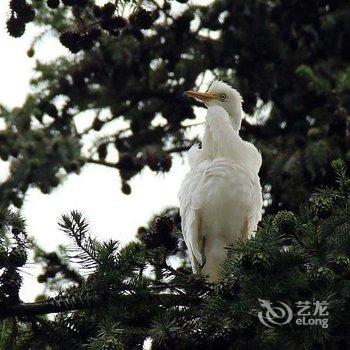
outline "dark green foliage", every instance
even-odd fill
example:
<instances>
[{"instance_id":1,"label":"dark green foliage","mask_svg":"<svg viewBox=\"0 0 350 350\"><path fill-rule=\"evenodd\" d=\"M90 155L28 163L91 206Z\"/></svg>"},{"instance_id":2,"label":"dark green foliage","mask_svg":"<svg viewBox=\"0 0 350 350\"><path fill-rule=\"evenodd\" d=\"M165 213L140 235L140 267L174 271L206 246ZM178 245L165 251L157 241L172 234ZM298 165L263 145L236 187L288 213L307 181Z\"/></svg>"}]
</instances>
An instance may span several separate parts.
<instances>
[{"instance_id":1,"label":"dark green foliage","mask_svg":"<svg viewBox=\"0 0 350 350\"><path fill-rule=\"evenodd\" d=\"M178 240L173 234L174 228L174 224L171 218L164 217L156 220L153 226L150 230L146 231L142 238L140 237L144 244L145 244L146 248L153 249L162 247L171 252L176 252L178 244Z\"/></svg>"},{"instance_id":2,"label":"dark green foliage","mask_svg":"<svg viewBox=\"0 0 350 350\"><path fill-rule=\"evenodd\" d=\"M70 260L77 263L82 267L88 270L95 268L97 263L96 246L97 243L91 237L89 234L87 221L83 218L80 213L74 211L69 215L63 215L60 223L59 224L60 228L69 236L74 239L74 245L69 248L69 256Z\"/></svg>"},{"instance_id":3,"label":"dark green foliage","mask_svg":"<svg viewBox=\"0 0 350 350\"><path fill-rule=\"evenodd\" d=\"M2 339L9 341L14 338L12 349L23 349L13 344L34 344L40 348L58 349L68 343L76 349L141 349L146 338L152 339L152 349L280 349L284 347L291 349L345 349L350 340L348 330L350 326L348 314L350 303L350 183L343 161L334 161L333 166L337 174L338 187L334 188L324 188L315 192L307 206L302 207L299 214L283 211L274 216L267 216L254 237L228 248L229 257L221 267L222 282L210 286L201 275L192 275L185 262L181 267L173 268L170 257L181 249L177 229L179 224L177 212L168 209L160 218L152 220L148 228L140 228L139 233L140 242L133 242L121 248L115 241L99 242L92 238L86 220L77 212L63 216L59 226L73 239L73 245L66 252L66 263L55 253L41 254L48 266L56 266L65 276L64 289L55 297L32 304L24 304L16 309L6 304L0 309L0 317L22 314L15 325L27 331L14 336L12 326L3 320ZM275 303L282 302L290 306L296 318L296 306L298 301L327 302L327 327L298 325L292 321L288 324L268 328L259 321L258 314L265 311L260 304L261 299ZM13 295L9 288L18 290L21 278L16 271L9 277L9 268L1 277L0 292L4 295ZM60 312L52 321L31 315L50 312ZM72 273L72 266L86 272L83 276ZM8 211L1 215L8 216L7 226L13 216ZM327 208L327 216L318 214Z\"/></svg>"},{"instance_id":4,"label":"dark green foliage","mask_svg":"<svg viewBox=\"0 0 350 350\"><path fill-rule=\"evenodd\" d=\"M19 269L27 263L27 237L26 237L24 220L17 214L13 213L4 207L0 207L0 308L6 305L10 305L19 302L19 292L22 282L22 278L19 273Z\"/></svg>"},{"instance_id":5,"label":"dark green foliage","mask_svg":"<svg viewBox=\"0 0 350 350\"><path fill-rule=\"evenodd\" d=\"M27 259L27 255L26 251L24 247L17 247L13 249L12 249L8 256L7 263L15 267L20 267L24 265L26 263Z\"/></svg>"},{"instance_id":6,"label":"dark green foliage","mask_svg":"<svg viewBox=\"0 0 350 350\"><path fill-rule=\"evenodd\" d=\"M183 5L180 12L171 11L174 1L127 1L110 2L99 8L93 1L77 0L11 0L7 28L10 35L18 37L24 33L27 21L51 30L75 56L71 55L46 64L37 62L33 91L21 108L10 110L0 106L0 118L6 125L0 132L0 159L10 162L10 176L0 186L0 203L20 207L29 185L47 193L59 185L64 177L72 172L78 173L85 163L100 164L118 169L122 178L121 191L126 194L132 193L128 181L146 166L156 172L168 172L172 165L172 154L187 150L192 143L183 122L194 117L192 102L183 97L183 92L192 88L211 71L215 77L226 80L242 93L246 115L254 118L243 121L241 135L254 143L262 150L263 166L260 174L264 189L267 215L255 237L229 248L229 258L222 266L222 282L210 286L202 275L192 275L186 256L186 249L181 236L179 216L177 210L169 210L138 231L138 241L121 248L116 241L99 242L91 234L86 220L77 211L62 217L60 228L72 239L72 245L49 254L30 243L43 270L38 279L53 295L34 304L20 304L21 271L27 260L27 241L22 220L6 209L0 209L0 319L0 349L141 349L145 338L152 338L152 349L347 349L349 344L350 276L350 181L345 168L349 165L350 55L350 4L346 1L275 1L217 0L208 6ZM260 323L257 315L262 309L259 299L285 303L293 307L297 301L328 301L329 328L291 324L269 328ZM94 113L95 117L87 129L79 132L75 120L84 112ZM105 136L109 125L121 117L129 126ZM95 146L90 153L82 153L83 137L88 134L93 137ZM334 188L331 160L342 158L332 164L337 174L338 187ZM119 154L115 161L106 161L114 150ZM53 312L58 314L51 319L41 315ZM130 17L123 9L132 4ZM30 57L35 54L34 46L30 48ZM58 96L65 103L57 103Z\"/></svg>"},{"instance_id":7,"label":"dark green foliage","mask_svg":"<svg viewBox=\"0 0 350 350\"><path fill-rule=\"evenodd\" d=\"M314 186L328 185L332 178L329 164L333 159L341 158L349 165L349 81L350 4L345 1L328 2L310 1L272 1L218 0L207 6L182 5L182 11L174 13L171 9L175 1L166 1L161 6L154 2L124 1L110 2L100 7L91 2L68 0L56 9L48 11L45 0L36 0L31 3L37 14L35 23L40 26L50 26L66 48L79 56L62 58L47 64L38 63L36 67L37 74L31 83L37 92L31 95L21 109L12 110L1 109L0 115L6 122L6 143L0 145L0 157L11 162L11 173L17 181L8 181L0 186L0 198L3 203L15 202L20 207L22 198L29 186L39 187L46 194L53 188L49 179L54 178L54 186L64 178L64 172L78 171L83 164L90 162L117 168L120 173L125 194L130 191L124 184L148 165L153 171L167 172L172 166L171 154L187 150L193 140L188 140L183 121L194 117L191 101L183 96L183 92L194 87L210 71L218 78L224 79L238 89L243 96L245 113L254 119L254 124L244 120L241 136L255 143L262 152L263 166L260 174L264 189L268 213L275 213L279 210L296 210L301 202L305 202ZM40 170L32 171L28 161L29 149L36 149L32 139L37 133L48 151L54 138L58 156L53 162L47 155L30 152L30 159ZM108 142L108 153L116 150L121 155L128 155L136 166L132 169L124 169L121 163L105 161L109 157L99 157L98 145ZM16 0L11 2L14 13L9 20L9 31L18 37L24 31L24 21L18 15L26 5L25 1ZM75 117L87 111L96 115L95 121L82 133L77 132ZM130 127L108 135L92 131L108 130L109 125L122 117ZM89 133L97 146L88 154L81 154L82 137ZM66 105L60 106L55 103L57 96L66 98ZM154 126L159 115L164 118L162 124ZM130 5L132 10L129 16L123 8ZM26 176L16 177L19 167ZM44 106L54 106L57 110L51 111Z\"/></svg>"}]
</instances>

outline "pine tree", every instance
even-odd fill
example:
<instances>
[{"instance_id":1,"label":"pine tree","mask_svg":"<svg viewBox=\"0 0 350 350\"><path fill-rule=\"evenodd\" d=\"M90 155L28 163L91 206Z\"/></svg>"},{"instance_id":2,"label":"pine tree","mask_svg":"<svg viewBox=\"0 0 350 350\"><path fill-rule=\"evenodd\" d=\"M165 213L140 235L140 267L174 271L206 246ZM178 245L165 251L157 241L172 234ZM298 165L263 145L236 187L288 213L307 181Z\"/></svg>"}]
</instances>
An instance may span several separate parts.
<instances>
[{"instance_id":1,"label":"pine tree","mask_svg":"<svg viewBox=\"0 0 350 350\"><path fill-rule=\"evenodd\" d=\"M18 300L19 270L24 263L23 257L10 258L19 246L25 246L22 222L18 217L6 210L2 210L2 252L9 246L4 242L12 235L16 237L13 248L5 253L2 259L5 270L0 283L0 316L3 325L0 339L9 349L63 349L69 346L75 349L141 349L146 339L152 339L152 349L278 349L285 347L292 349L346 349L349 343L350 269L350 179L347 174L344 162L338 160L331 163L337 174L337 186L319 188L297 213L282 211L275 215L266 216L255 236L229 248L229 257L221 267L221 283L208 284L204 276L192 274L185 259L177 269L173 267L173 258L182 246L181 237L176 224L176 213L168 212L139 231L139 240L120 248L116 241L98 242L91 234L86 220L77 211L63 216L58 226L72 239L72 245L60 254L46 254L47 267L54 266L64 282L56 296L30 304L23 304ZM260 322L258 315L262 309L259 299L285 303L292 307L301 301L326 302L328 307L327 326L299 326L291 322L271 329ZM8 288L8 272L12 273L11 288ZM58 313L53 319L43 316L50 313Z\"/></svg>"},{"instance_id":2,"label":"pine tree","mask_svg":"<svg viewBox=\"0 0 350 350\"><path fill-rule=\"evenodd\" d=\"M196 6L181 0L183 11L172 12L175 1L119 1L96 7L93 0L11 0L7 28L10 35L18 37L24 33L27 23L32 22L45 31L49 28L71 54L46 64L37 61L33 90L21 108L10 109L0 106L0 117L6 124L0 132L0 158L10 163L10 177L0 185L0 313L0 349L141 349L146 338L152 340L152 349L300 349L346 349L350 342L348 331L350 256L349 225L349 178L345 171L350 162L349 147L350 73L349 69L350 7L347 1L277 1L216 0L209 6ZM246 117L241 135L256 144L262 151L263 163L261 178L265 191L266 215L255 237L229 248L229 257L222 267L222 283L208 284L204 276L191 274L176 209L166 211L139 230L137 240L122 248L116 241L98 242L91 233L86 220L78 211L61 217L60 228L72 239L72 245L53 252L45 252L26 237L24 220L16 213L8 210L9 203L21 208L28 186L36 187L47 194L72 172L79 173L84 164L91 163L118 169L121 177L121 190L127 194L132 193L129 180L147 166L156 173L171 170L173 155L187 150L194 140L189 139L183 120L195 118L192 102L183 97L183 91L193 88L209 72L236 87L243 94ZM297 301L326 301L329 307L328 328L299 326L293 323L270 328L262 324L257 315L263 311L259 298L295 308ZM19 297L23 269L33 251L36 262L44 268L37 281L45 284L51 296L42 295L36 303L23 304ZM124 119L129 126L107 136L100 131L118 119ZM83 113L90 113L94 118L86 130L78 132L76 120ZM84 136L93 134L93 144L91 153L83 152ZM34 57L39 36L28 51L28 57ZM331 161L337 158L333 164L339 185L334 188ZM117 151L118 159L107 161L112 151ZM158 125L153 122L160 116L167 122Z\"/></svg>"},{"instance_id":3,"label":"pine tree","mask_svg":"<svg viewBox=\"0 0 350 350\"><path fill-rule=\"evenodd\" d=\"M37 62L35 79L31 80L34 91L21 108L9 110L4 107L0 108L0 117L6 122L6 128L0 132L0 158L10 162L11 177L0 185L0 201L4 204L12 203L20 207L28 187L38 187L45 194L60 184L64 177L73 172L78 172L88 162L118 169L122 180L121 186L124 193L132 193L128 181L145 167L157 172L168 172L172 165L172 155L183 152L192 144L183 122L194 117L192 102L183 96L183 92L197 85L209 71L218 78L226 80L241 92L247 117L243 124L242 137L252 141L261 149L263 158L262 180L268 212L275 213L279 210L296 210L301 202L305 202L314 187L329 183L331 178L330 161L340 157L349 165L349 99L350 74L349 67L350 10L348 1L274 1L218 0L207 6L181 5L182 11L171 11L177 2L165 0L161 5L154 1L120 1L99 7L92 1L73 0L55 1L33 0L30 5L24 1L12 1L10 5L15 18L24 6L30 13L35 12L34 23L45 31L48 27L73 54L48 63ZM77 131L76 121L85 112L93 116L90 126L83 131ZM124 119L128 126L106 136L105 130L117 119ZM88 133L94 142L90 153L83 152L84 138ZM119 156L113 160L107 156L116 150ZM40 37L34 43L29 55L35 57L35 46ZM155 124L160 115L165 119L163 124Z\"/></svg>"}]
</instances>

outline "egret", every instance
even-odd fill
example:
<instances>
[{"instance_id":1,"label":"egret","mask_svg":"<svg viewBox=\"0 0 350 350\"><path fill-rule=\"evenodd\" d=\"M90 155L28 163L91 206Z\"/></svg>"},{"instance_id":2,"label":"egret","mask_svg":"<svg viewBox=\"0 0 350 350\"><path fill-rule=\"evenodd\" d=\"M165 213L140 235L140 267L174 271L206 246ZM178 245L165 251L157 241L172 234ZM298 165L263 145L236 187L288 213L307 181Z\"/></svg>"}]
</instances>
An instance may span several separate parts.
<instances>
[{"instance_id":1,"label":"egret","mask_svg":"<svg viewBox=\"0 0 350 350\"><path fill-rule=\"evenodd\" d=\"M245 239L251 236L256 230L262 214L262 192L258 173L262 163L261 155L252 143L243 140L239 135L242 118L242 98L238 91L222 81L215 81L206 93L186 90L185 95L197 99L204 103L207 108L207 113L205 123L205 130L201 148L197 145L193 145L188 152L190 170L183 181L179 192L180 210L184 240L187 246L193 271L197 273L201 271L208 276L211 283L219 280L219 267L227 255L227 247L241 239Z\"/></svg>"}]
</instances>

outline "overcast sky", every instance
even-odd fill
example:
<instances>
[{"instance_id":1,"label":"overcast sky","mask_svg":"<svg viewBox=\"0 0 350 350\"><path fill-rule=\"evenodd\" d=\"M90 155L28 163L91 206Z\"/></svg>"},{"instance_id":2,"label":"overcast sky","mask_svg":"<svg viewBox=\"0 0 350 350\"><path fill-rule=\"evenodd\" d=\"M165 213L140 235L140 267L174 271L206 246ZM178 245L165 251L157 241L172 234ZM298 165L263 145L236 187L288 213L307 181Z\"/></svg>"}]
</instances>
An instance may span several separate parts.
<instances>
[{"instance_id":1,"label":"overcast sky","mask_svg":"<svg viewBox=\"0 0 350 350\"><path fill-rule=\"evenodd\" d=\"M132 240L138 227L146 223L152 215L158 213L167 206L178 206L177 194L181 181L188 169L185 161L178 156L170 173L164 175L152 172L148 169L144 170L131 181L132 195L127 196L120 192L120 178L116 170L96 165L89 165L84 168L80 175L70 175L63 184L49 195L42 194L39 190L33 189L29 190L21 213L26 218L28 233L47 251L54 250L57 245L67 241L66 237L58 230L57 223L60 215L74 209L81 211L89 220L93 231L99 239L113 238L125 242ZM69 54L66 49L62 47L56 38L48 38L38 47L34 58L28 58L26 54L32 39L39 31L29 24L24 36L18 39L11 38L7 33L5 25L6 19L9 15L8 0L0 0L0 7L0 103L8 107L20 106L30 91L29 81L33 74L33 69L36 59L46 62L64 54ZM25 282L21 292L21 297L26 301L32 301L41 290L41 286L36 281L36 277L40 270L35 269L29 264L25 269ZM7 163L0 160L0 180L7 177ZM203 118L202 112L199 121Z\"/></svg>"}]
</instances>

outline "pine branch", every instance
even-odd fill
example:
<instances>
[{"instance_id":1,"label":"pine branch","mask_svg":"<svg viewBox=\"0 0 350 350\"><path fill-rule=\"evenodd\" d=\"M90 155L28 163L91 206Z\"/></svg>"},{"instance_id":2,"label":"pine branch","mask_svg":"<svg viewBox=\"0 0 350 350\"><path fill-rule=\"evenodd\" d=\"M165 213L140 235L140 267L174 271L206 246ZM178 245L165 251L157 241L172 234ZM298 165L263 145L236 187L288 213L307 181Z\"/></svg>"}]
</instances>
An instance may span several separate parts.
<instances>
[{"instance_id":1,"label":"pine branch","mask_svg":"<svg viewBox=\"0 0 350 350\"><path fill-rule=\"evenodd\" d=\"M86 160L89 164L90 163L99 165L108 166L106 167L117 168L118 170L119 166L117 163L113 163L101 160L91 159L93 158L89 158Z\"/></svg>"},{"instance_id":2,"label":"pine branch","mask_svg":"<svg viewBox=\"0 0 350 350\"><path fill-rule=\"evenodd\" d=\"M59 222L60 229L64 232L70 237L74 239L74 245L69 249L71 254L70 259L74 262L78 263L82 266L88 271L95 268L97 264L96 248L96 244L95 240L91 238L89 231L89 226L87 222L78 211L73 211L68 215L63 215L60 224Z\"/></svg>"},{"instance_id":3,"label":"pine branch","mask_svg":"<svg viewBox=\"0 0 350 350\"><path fill-rule=\"evenodd\" d=\"M4 319L9 317L28 316L40 315L54 313L87 309L94 309L107 306L108 301L105 296L95 296L97 297L80 298L69 304L65 303L55 303L51 300L47 300L42 302L26 303L15 304L15 305L2 306L0 312L0 319ZM151 304L168 307L181 305L182 306L197 305L202 302L201 298L189 296L169 294L154 294L147 297L143 296L129 295L121 295L111 298L110 303L124 305L132 305L136 303L145 303L146 301Z\"/></svg>"}]
</instances>

